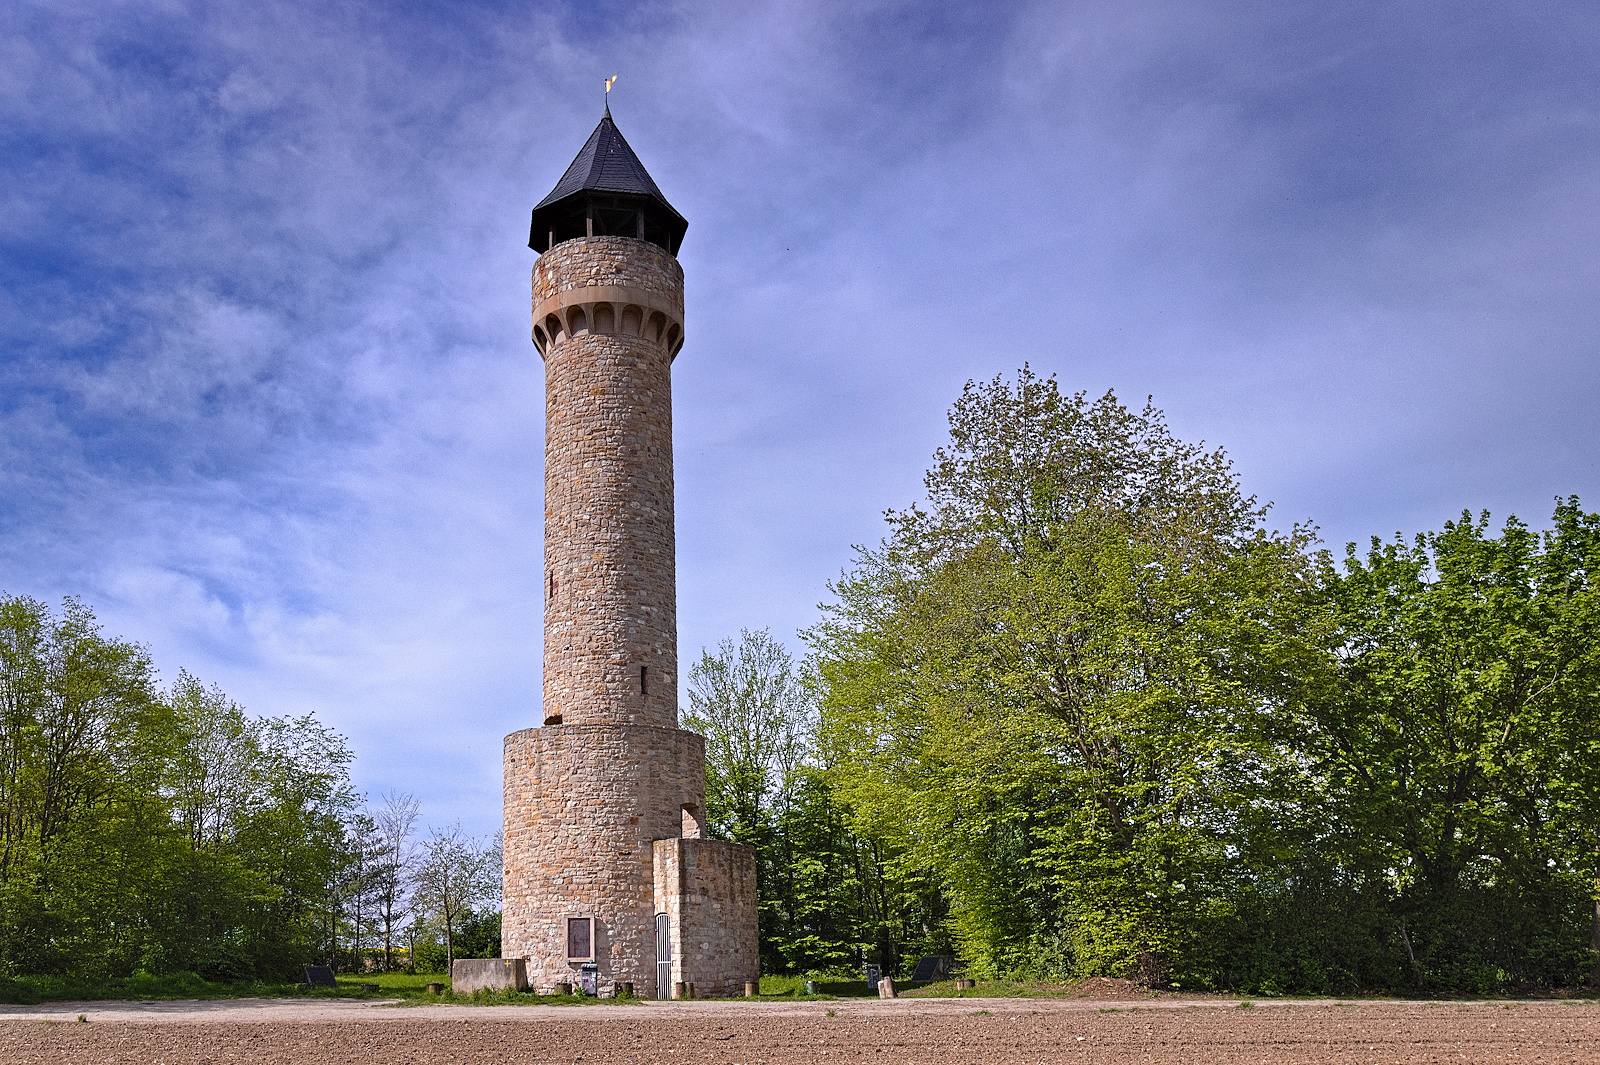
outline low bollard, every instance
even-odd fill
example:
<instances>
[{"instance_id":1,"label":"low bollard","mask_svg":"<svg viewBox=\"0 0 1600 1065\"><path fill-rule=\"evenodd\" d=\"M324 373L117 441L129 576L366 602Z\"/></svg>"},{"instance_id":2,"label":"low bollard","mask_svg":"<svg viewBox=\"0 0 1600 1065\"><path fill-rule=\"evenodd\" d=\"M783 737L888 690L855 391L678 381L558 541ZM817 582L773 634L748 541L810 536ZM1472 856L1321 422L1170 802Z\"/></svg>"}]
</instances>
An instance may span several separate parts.
<instances>
[{"instance_id":1,"label":"low bollard","mask_svg":"<svg viewBox=\"0 0 1600 1065\"><path fill-rule=\"evenodd\" d=\"M970 990L975 988L975 980L969 979L958 979L955 981L957 990Z\"/></svg>"},{"instance_id":2,"label":"low bollard","mask_svg":"<svg viewBox=\"0 0 1600 1065\"><path fill-rule=\"evenodd\" d=\"M883 999L895 999L897 996L893 979L889 977L884 977L879 984L879 996Z\"/></svg>"},{"instance_id":3,"label":"low bollard","mask_svg":"<svg viewBox=\"0 0 1600 1065\"><path fill-rule=\"evenodd\" d=\"M680 1000L689 998L689 985L684 982L676 982L673 984L671 998Z\"/></svg>"},{"instance_id":4,"label":"low bollard","mask_svg":"<svg viewBox=\"0 0 1600 1065\"><path fill-rule=\"evenodd\" d=\"M756 997L758 990L758 985L753 982L745 982L744 988L745 992L745 997L750 998Z\"/></svg>"}]
</instances>

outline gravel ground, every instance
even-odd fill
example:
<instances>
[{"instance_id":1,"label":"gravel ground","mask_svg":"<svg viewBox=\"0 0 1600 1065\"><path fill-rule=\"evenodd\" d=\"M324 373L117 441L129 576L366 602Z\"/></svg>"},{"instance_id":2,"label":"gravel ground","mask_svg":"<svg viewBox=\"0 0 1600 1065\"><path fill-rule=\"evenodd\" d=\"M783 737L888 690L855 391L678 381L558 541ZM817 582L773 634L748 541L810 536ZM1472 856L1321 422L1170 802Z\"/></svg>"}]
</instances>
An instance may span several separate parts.
<instances>
[{"instance_id":1,"label":"gravel ground","mask_svg":"<svg viewBox=\"0 0 1600 1065\"><path fill-rule=\"evenodd\" d=\"M339 1063L535 1063L775 1065L821 1062L871 1062L881 1065L1119 1062L1600 1062L1600 1004L1567 1002L1449 1003L1299 1001L1260 1003L1242 1010L1230 1002L1171 999L1118 1002L1068 1000L965 999L792 1003L697 1002L583 1006L403 1007L343 1002L89 1003L10 1008L0 1015L0 1062L177 1065L196 1063L335 1065Z\"/></svg>"}]
</instances>

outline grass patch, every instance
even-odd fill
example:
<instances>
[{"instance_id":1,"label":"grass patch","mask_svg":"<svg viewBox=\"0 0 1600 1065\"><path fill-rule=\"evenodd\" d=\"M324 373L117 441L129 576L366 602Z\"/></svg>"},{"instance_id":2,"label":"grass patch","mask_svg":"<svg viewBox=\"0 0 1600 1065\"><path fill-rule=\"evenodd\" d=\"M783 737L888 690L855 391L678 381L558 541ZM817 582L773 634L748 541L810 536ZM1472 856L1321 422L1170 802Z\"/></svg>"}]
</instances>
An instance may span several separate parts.
<instances>
[{"instance_id":1,"label":"grass patch","mask_svg":"<svg viewBox=\"0 0 1600 1065\"><path fill-rule=\"evenodd\" d=\"M877 990L868 986L864 977L845 978L836 976L808 977L801 975L764 975L760 979L757 996L762 999L797 1001L821 1001L845 998L877 998ZM809 978L815 990L809 993L805 990Z\"/></svg>"},{"instance_id":2,"label":"grass patch","mask_svg":"<svg viewBox=\"0 0 1600 1065\"><path fill-rule=\"evenodd\" d=\"M1026 999L1083 997L1084 984L1077 982L1053 982L1009 979L977 980L971 989L957 989L955 979L950 979L921 983L908 983L902 991L912 997L953 998L1011 998Z\"/></svg>"},{"instance_id":3,"label":"grass patch","mask_svg":"<svg viewBox=\"0 0 1600 1065\"><path fill-rule=\"evenodd\" d=\"M449 991L449 978L444 974L378 973L336 974L336 988L309 988L294 982L254 981L226 982L207 981L190 972L156 975L144 974L100 980L49 976L0 978L0 1004L36 1004L55 1001L143 1001L248 998L361 999L369 1000L398 999L407 1004L438 1003L493 1005L533 1004L582 1005L600 1000L580 995L540 995L510 991L481 991L468 996ZM431 983L445 984L445 992L431 995L425 988ZM622 1003L639 999L605 999L609 1003ZM368 990L361 985L377 985L378 991Z\"/></svg>"},{"instance_id":4,"label":"grass patch","mask_svg":"<svg viewBox=\"0 0 1600 1065\"><path fill-rule=\"evenodd\" d=\"M192 972L156 975L141 973L128 976L93 980L80 977L36 976L0 978L0 1002L11 1004L34 1004L52 1001L141 1001L187 999L214 999L248 997L278 997L309 994L290 983L255 981L227 982L207 981ZM332 989L320 989L321 997L335 997L339 993ZM352 988L347 994L360 994L359 990Z\"/></svg>"}]
</instances>

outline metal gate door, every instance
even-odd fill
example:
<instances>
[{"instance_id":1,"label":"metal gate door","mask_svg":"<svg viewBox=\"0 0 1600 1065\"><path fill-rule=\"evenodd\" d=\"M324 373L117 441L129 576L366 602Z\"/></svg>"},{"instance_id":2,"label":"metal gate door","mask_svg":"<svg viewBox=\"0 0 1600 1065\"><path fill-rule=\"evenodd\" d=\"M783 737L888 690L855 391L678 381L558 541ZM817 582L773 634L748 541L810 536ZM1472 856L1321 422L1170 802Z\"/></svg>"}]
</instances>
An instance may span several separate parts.
<instances>
[{"instance_id":1,"label":"metal gate door","mask_svg":"<svg viewBox=\"0 0 1600 1065\"><path fill-rule=\"evenodd\" d=\"M656 995L657 999L668 999L671 995L672 973L672 958L669 914L659 913L655 920L656 954L657 962Z\"/></svg>"}]
</instances>

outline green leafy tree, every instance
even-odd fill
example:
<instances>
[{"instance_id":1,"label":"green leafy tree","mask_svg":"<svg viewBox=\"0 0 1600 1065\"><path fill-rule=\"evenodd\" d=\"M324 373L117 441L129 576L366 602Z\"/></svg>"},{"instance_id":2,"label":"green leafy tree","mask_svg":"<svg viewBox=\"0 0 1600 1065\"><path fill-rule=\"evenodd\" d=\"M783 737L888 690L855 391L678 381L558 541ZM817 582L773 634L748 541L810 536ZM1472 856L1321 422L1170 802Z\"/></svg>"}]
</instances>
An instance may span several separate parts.
<instances>
[{"instance_id":1,"label":"green leafy tree","mask_svg":"<svg viewBox=\"0 0 1600 1065\"><path fill-rule=\"evenodd\" d=\"M1024 367L1013 382L970 383L951 412L951 437L926 479L928 505L890 514L891 534L838 582L824 620L810 634L825 686L823 739L830 775L855 830L889 849L891 874L903 884L934 879L950 901L950 930L975 972L1050 970L1164 978L1171 967L1198 969L1211 932L1229 917L1231 826L1267 767L1282 756L1272 720L1320 660L1307 532L1269 533L1262 508L1242 494L1225 455L1174 439L1157 410L1130 411L1109 394L1098 400L1066 394Z\"/></svg>"},{"instance_id":2,"label":"green leafy tree","mask_svg":"<svg viewBox=\"0 0 1600 1065\"><path fill-rule=\"evenodd\" d=\"M722 640L715 655L705 651L689 672L689 707L683 712L683 726L702 735L706 740L707 826L711 836L749 845L756 849L763 959L769 971L784 966L780 944L787 940L793 907L791 879L795 861L784 828L794 812L794 802L814 721L813 701L790 653L766 631L742 630L738 641Z\"/></svg>"},{"instance_id":3,"label":"green leafy tree","mask_svg":"<svg viewBox=\"0 0 1600 1065\"><path fill-rule=\"evenodd\" d=\"M283 975L325 948L321 917L346 859L345 824L355 805L347 774L351 756L343 738L311 719L251 719L220 690L182 672L167 693L158 692L147 652L136 644L103 636L86 606L69 599L58 613L26 597L0 596L0 972L61 973L91 977L186 970L221 979Z\"/></svg>"},{"instance_id":4,"label":"green leafy tree","mask_svg":"<svg viewBox=\"0 0 1600 1065\"><path fill-rule=\"evenodd\" d=\"M760 842L787 806L805 753L813 717L811 699L788 651L766 631L741 630L739 641L722 640L715 655L705 651L689 672L690 705L683 715L685 727L706 739L707 786L707 821L714 835L739 842Z\"/></svg>"},{"instance_id":5,"label":"green leafy tree","mask_svg":"<svg viewBox=\"0 0 1600 1065\"><path fill-rule=\"evenodd\" d=\"M37 600L0 595L0 965L14 972L106 971L135 961L143 944L140 928L148 903L147 871L168 865L175 834L158 795L174 724L157 695L148 652L135 644L102 636L88 608L69 598L58 615Z\"/></svg>"},{"instance_id":6,"label":"green leafy tree","mask_svg":"<svg viewBox=\"0 0 1600 1065\"><path fill-rule=\"evenodd\" d=\"M480 903L498 901L500 886L500 866L501 846L498 839L486 844L471 837L457 823L445 829L434 828L424 842L413 872L414 901L419 911L435 919L445 934L447 972L456 956L456 935L463 923L473 918L474 908Z\"/></svg>"},{"instance_id":7,"label":"green leafy tree","mask_svg":"<svg viewBox=\"0 0 1600 1065\"><path fill-rule=\"evenodd\" d=\"M1362 870L1393 906L1395 941L1416 986L1485 992L1508 978L1568 986L1588 974L1600 941L1593 898L1600 898L1600 594L1600 519L1571 499L1558 504L1552 529L1542 535L1509 518L1498 536L1490 534L1487 514L1446 524L1443 531L1371 546L1364 559L1350 547L1342 572L1326 575L1327 594L1341 627L1340 684L1312 705L1308 747L1317 775L1308 783L1330 803L1330 845L1348 868Z\"/></svg>"}]
</instances>

